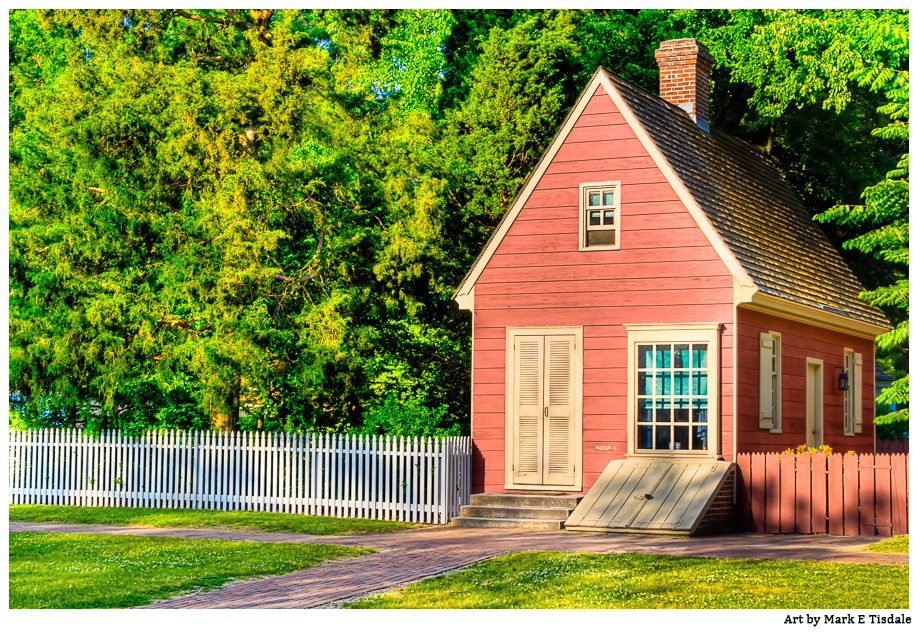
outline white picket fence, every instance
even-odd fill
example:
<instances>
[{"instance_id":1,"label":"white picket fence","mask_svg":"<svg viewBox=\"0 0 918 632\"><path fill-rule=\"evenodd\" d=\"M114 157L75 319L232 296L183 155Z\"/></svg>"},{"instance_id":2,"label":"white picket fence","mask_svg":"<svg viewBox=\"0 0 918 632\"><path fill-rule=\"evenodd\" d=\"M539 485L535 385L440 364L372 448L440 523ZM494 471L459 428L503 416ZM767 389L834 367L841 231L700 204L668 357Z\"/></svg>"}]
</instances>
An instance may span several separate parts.
<instances>
[{"instance_id":1,"label":"white picket fence","mask_svg":"<svg viewBox=\"0 0 918 632\"><path fill-rule=\"evenodd\" d=\"M96 436L74 429L10 430L9 463L9 502L20 504L186 508L271 511L302 514L446 524L470 498L470 437L407 437L249 432L180 431L150 432L138 439L109 429Z\"/></svg>"}]
</instances>

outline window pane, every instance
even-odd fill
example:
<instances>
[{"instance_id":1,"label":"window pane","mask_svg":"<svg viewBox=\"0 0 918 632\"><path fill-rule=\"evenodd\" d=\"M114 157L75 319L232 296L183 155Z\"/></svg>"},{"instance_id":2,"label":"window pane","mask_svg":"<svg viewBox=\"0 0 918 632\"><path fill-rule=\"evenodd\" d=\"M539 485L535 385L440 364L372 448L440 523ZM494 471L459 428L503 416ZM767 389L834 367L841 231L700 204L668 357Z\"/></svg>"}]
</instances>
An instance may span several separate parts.
<instances>
[{"instance_id":1,"label":"window pane","mask_svg":"<svg viewBox=\"0 0 918 632\"><path fill-rule=\"evenodd\" d=\"M596 226L600 225L601 221L601 211L590 211L589 216L589 224L592 226Z\"/></svg>"},{"instance_id":2,"label":"window pane","mask_svg":"<svg viewBox=\"0 0 918 632\"><path fill-rule=\"evenodd\" d=\"M675 423L689 423L689 400L685 399L676 399L673 403L673 418Z\"/></svg>"},{"instance_id":3,"label":"window pane","mask_svg":"<svg viewBox=\"0 0 918 632\"><path fill-rule=\"evenodd\" d=\"M638 425L638 449L653 449L652 440L653 426L649 425Z\"/></svg>"},{"instance_id":4,"label":"window pane","mask_svg":"<svg viewBox=\"0 0 918 632\"><path fill-rule=\"evenodd\" d=\"M670 426L656 426L655 449L668 450L670 449Z\"/></svg>"},{"instance_id":5,"label":"window pane","mask_svg":"<svg viewBox=\"0 0 918 632\"><path fill-rule=\"evenodd\" d=\"M606 245L614 245L614 230L589 230L587 233L587 246Z\"/></svg>"},{"instance_id":6,"label":"window pane","mask_svg":"<svg viewBox=\"0 0 918 632\"><path fill-rule=\"evenodd\" d=\"M652 403L652 399L638 399L638 409L637 413L639 422L653 422Z\"/></svg>"},{"instance_id":7,"label":"window pane","mask_svg":"<svg viewBox=\"0 0 918 632\"><path fill-rule=\"evenodd\" d=\"M652 345L638 345L638 365L640 369L648 368L652 368L653 353L653 349Z\"/></svg>"},{"instance_id":8,"label":"window pane","mask_svg":"<svg viewBox=\"0 0 918 632\"><path fill-rule=\"evenodd\" d=\"M607 210L603 212L603 225L614 225L614 211Z\"/></svg>"},{"instance_id":9,"label":"window pane","mask_svg":"<svg viewBox=\"0 0 918 632\"><path fill-rule=\"evenodd\" d=\"M671 420L671 412L668 400L656 401L656 417L655 421L659 423L663 422L668 424Z\"/></svg>"},{"instance_id":10,"label":"window pane","mask_svg":"<svg viewBox=\"0 0 918 632\"><path fill-rule=\"evenodd\" d=\"M674 439L673 450L689 450L689 426L674 426Z\"/></svg>"},{"instance_id":11,"label":"window pane","mask_svg":"<svg viewBox=\"0 0 918 632\"><path fill-rule=\"evenodd\" d=\"M707 450L707 428L704 426L697 426L693 428L692 445L692 450Z\"/></svg>"},{"instance_id":12,"label":"window pane","mask_svg":"<svg viewBox=\"0 0 918 632\"><path fill-rule=\"evenodd\" d=\"M676 395L689 395L689 371L674 371L673 393Z\"/></svg>"},{"instance_id":13,"label":"window pane","mask_svg":"<svg viewBox=\"0 0 918 632\"><path fill-rule=\"evenodd\" d=\"M656 376L656 384L655 395L671 395L671 375L668 373L658 373Z\"/></svg>"},{"instance_id":14,"label":"window pane","mask_svg":"<svg viewBox=\"0 0 918 632\"><path fill-rule=\"evenodd\" d=\"M653 373L640 373L638 380L638 395L653 395Z\"/></svg>"},{"instance_id":15,"label":"window pane","mask_svg":"<svg viewBox=\"0 0 918 632\"><path fill-rule=\"evenodd\" d=\"M707 344L697 344L693 345L692 358L692 368L706 368L707 364Z\"/></svg>"},{"instance_id":16,"label":"window pane","mask_svg":"<svg viewBox=\"0 0 918 632\"><path fill-rule=\"evenodd\" d=\"M692 382L692 394L697 395L707 395L707 376L706 372L701 372L693 375Z\"/></svg>"},{"instance_id":17,"label":"window pane","mask_svg":"<svg viewBox=\"0 0 918 632\"><path fill-rule=\"evenodd\" d=\"M692 416L692 422L699 424L707 424L707 399L693 399Z\"/></svg>"},{"instance_id":18,"label":"window pane","mask_svg":"<svg viewBox=\"0 0 918 632\"><path fill-rule=\"evenodd\" d=\"M671 364L671 347L668 345L657 345L656 366L658 368L670 368Z\"/></svg>"},{"instance_id":19,"label":"window pane","mask_svg":"<svg viewBox=\"0 0 918 632\"><path fill-rule=\"evenodd\" d=\"M589 192L589 206L600 206L600 192Z\"/></svg>"},{"instance_id":20,"label":"window pane","mask_svg":"<svg viewBox=\"0 0 918 632\"><path fill-rule=\"evenodd\" d=\"M614 205L614 192L603 192L603 205L608 206Z\"/></svg>"},{"instance_id":21,"label":"window pane","mask_svg":"<svg viewBox=\"0 0 918 632\"><path fill-rule=\"evenodd\" d=\"M673 364L674 368L689 368L689 345L685 344L674 345Z\"/></svg>"}]
</instances>

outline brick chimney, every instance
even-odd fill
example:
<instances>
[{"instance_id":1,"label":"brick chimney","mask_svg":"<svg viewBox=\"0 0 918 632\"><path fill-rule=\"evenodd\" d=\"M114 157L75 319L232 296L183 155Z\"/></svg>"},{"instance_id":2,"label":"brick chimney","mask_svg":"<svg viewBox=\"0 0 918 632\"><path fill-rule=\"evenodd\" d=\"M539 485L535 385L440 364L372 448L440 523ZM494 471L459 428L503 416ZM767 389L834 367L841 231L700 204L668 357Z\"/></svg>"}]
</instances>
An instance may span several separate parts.
<instances>
[{"instance_id":1,"label":"brick chimney","mask_svg":"<svg viewBox=\"0 0 918 632\"><path fill-rule=\"evenodd\" d=\"M698 126L706 132L710 131L709 120L710 113L709 102L709 81L713 58L710 54L707 47L692 38L663 41L655 53L660 70L660 97L688 112Z\"/></svg>"}]
</instances>

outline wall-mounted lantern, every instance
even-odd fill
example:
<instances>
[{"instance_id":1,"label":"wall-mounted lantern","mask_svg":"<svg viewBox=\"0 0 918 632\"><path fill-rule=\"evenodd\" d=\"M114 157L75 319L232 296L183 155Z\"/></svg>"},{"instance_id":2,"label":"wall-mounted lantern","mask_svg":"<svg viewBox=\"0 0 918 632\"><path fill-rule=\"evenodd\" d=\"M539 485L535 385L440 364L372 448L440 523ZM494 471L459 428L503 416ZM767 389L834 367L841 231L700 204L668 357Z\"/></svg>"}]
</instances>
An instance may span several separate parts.
<instances>
[{"instance_id":1,"label":"wall-mounted lantern","mask_svg":"<svg viewBox=\"0 0 918 632\"><path fill-rule=\"evenodd\" d=\"M849 381L848 374L845 370L841 370L843 371L839 374L838 381L838 391L847 391L849 387Z\"/></svg>"}]
</instances>

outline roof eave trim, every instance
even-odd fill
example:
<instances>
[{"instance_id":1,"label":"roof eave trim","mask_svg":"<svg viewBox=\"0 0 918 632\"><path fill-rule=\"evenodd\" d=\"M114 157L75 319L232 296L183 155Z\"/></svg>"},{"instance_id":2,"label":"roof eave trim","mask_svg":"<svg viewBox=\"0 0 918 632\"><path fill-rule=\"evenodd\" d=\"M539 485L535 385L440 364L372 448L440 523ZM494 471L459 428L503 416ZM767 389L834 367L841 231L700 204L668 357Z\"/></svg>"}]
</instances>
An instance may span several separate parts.
<instances>
[{"instance_id":1,"label":"roof eave trim","mask_svg":"<svg viewBox=\"0 0 918 632\"><path fill-rule=\"evenodd\" d=\"M653 160L706 237L732 275L736 284L753 290L757 287L752 279L717 232L687 188L642 125L630 106L604 71L600 71L600 82Z\"/></svg>"},{"instance_id":2,"label":"roof eave trim","mask_svg":"<svg viewBox=\"0 0 918 632\"><path fill-rule=\"evenodd\" d=\"M885 327L853 318L843 316L788 300L758 292L751 295L751 301L739 305L748 309L802 323L829 329L841 333L872 340L878 336L891 330L891 327Z\"/></svg>"},{"instance_id":3,"label":"roof eave trim","mask_svg":"<svg viewBox=\"0 0 918 632\"><path fill-rule=\"evenodd\" d=\"M534 169L528 177L509 210L500 221L480 254L452 297L461 309L473 310L474 306L474 286L508 231L569 134L598 87L602 84L604 72L600 68L583 91L558 132Z\"/></svg>"}]
</instances>

